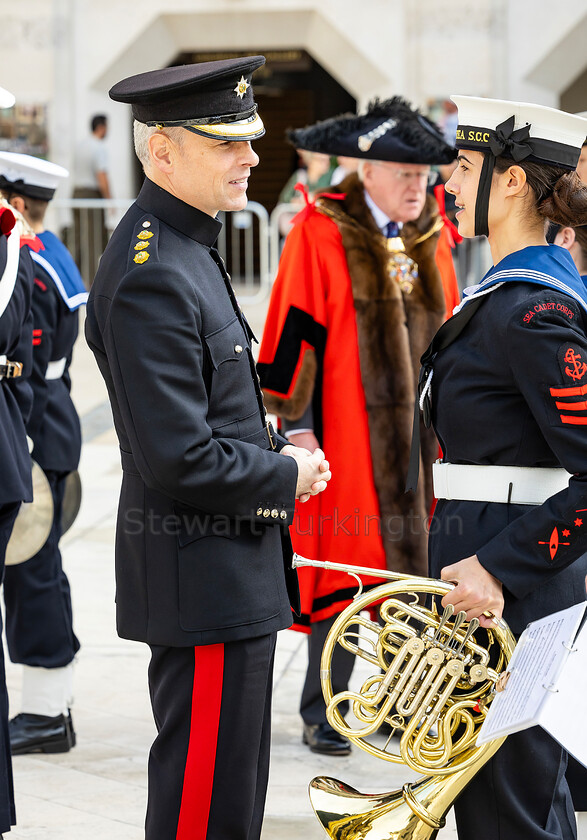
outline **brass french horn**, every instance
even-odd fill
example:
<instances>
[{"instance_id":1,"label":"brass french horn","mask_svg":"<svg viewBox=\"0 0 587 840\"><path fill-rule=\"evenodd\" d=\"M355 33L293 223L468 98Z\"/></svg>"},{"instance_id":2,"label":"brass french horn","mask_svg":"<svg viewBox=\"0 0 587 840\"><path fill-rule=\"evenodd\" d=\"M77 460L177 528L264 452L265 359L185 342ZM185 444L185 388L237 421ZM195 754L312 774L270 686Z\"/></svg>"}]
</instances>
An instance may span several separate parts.
<instances>
[{"instance_id":1,"label":"brass french horn","mask_svg":"<svg viewBox=\"0 0 587 840\"><path fill-rule=\"evenodd\" d=\"M502 744L503 738L476 747L476 738L494 694L500 674L505 671L516 642L506 623L496 618L490 631L480 627L478 618L466 623L464 612L454 615L451 607L441 611L438 605L443 596L453 588L452 583L337 563L324 563L295 556L292 565L344 570L359 581L359 590L352 603L337 617L326 640L321 661L321 678L328 722L359 748L388 761L404 764L425 777L394 792L373 795L363 794L336 779L317 777L310 784L310 799L317 817L331 840L433 840L445 823L445 816L462 790ZM337 644L374 666L372 675L366 679L359 692L347 691L333 695L331 679L332 656ZM363 594L361 575L391 580ZM378 605L380 623L363 613ZM343 717L339 708L343 701L349 702L349 722ZM374 738L385 723L388 735ZM476 634L483 637L483 643L476 641Z\"/></svg>"}]
</instances>

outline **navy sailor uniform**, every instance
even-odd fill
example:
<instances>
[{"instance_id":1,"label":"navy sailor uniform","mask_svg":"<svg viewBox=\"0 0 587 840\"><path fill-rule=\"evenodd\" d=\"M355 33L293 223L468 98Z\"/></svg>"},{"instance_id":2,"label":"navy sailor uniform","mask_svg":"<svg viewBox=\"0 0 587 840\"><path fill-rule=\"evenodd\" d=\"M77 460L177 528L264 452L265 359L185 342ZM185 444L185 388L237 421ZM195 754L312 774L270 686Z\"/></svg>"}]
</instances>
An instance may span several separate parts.
<instances>
[{"instance_id":1,"label":"navy sailor uniform","mask_svg":"<svg viewBox=\"0 0 587 840\"><path fill-rule=\"evenodd\" d=\"M32 302L33 326L33 369L30 381L33 392L33 404L27 430L34 443L32 456L45 473L50 484L54 505L53 525L47 541L37 554L24 563L7 567L5 577L6 631L11 661L34 667L55 668L69 665L80 646L73 630L70 586L62 565L60 549L62 506L67 476L78 467L81 448L81 431L79 418L70 395L71 383L69 371L73 348L79 332L79 309L88 299L80 273L65 245L50 231L38 235L45 249L31 252L34 270L34 282Z\"/></svg>"},{"instance_id":2,"label":"navy sailor uniform","mask_svg":"<svg viewBox=\"0 0 587 840\"><path fill-rule=\"evenodd\" d=\"M448 463L536 467L564 467L571 475L568 487L536 506L463 500L439 500L430 527L430 575L438 579L442 568L476 553L481 564L502 583L505 600L504 617L516 635L531 621L584 600L587 541L587 306L585 293L569 253L558 246L536 246L511 254L493 268L464 306L479 306L461 333L432 359L431 416L445 459ZM573 810L565 778L566 753L546 732L537 727L509 736L495 756L482 768L454 805L460 837L480 840L550 840L575 837Z\"/></svg>"},{"instance_id":3,"label":"navy sailor uniform","mask_svg":"<svg viewBox=\"0 0 587 840\"><path fill-rule=\"evenodd\" d=\"M13 229L8 240L5 235L0 235L0 292L3 283L9 283L14 277L7 276L6 269L14 259L15 283L4 310L0 312L0 356L5 356L7 361L23 363L23 376L16 378L0 378L0 466L2 478L0 485L0 581L3 576L6 549L21 502L32 500L31 467L25 428L32 403L32 392L26 377L30 375L32 363L32 319L30 310L33 278L32 265L27 247L20 247L18 229ZM0 833L10 831L10 827L16 823L8 726L8 696L6 688L3 647L0 643ZM0 635L3 626L0 619Z\"/></svg>"},{"instance_id":4,"label":"navy sailor uniform","mask_svg":"<svg viewBox=\"0 0 587 840\"><path fill-rule=\"evenodd\" d=\"M299 607L296 572L291 569L291 546L287 529L293 514L298 467L278 452L287 442L268 428L251 350L252 333L235 300L230 281L214 245L221 223L146 180L138 197L113 234L100 263L87 306L86 336L106 382L121 450L123 476L116 539L116 596L119 635L148 643L152 651L149 685L158 735L150 754L146 840L181 838L252 840L259 838L268 764L269 703L275 632L291 625L291 604ZM207 720L210 731L202 734L202 719L194 719L196 712ZM239 720L233 728L229 715L238 707ZM211 673L216 690L206 679Z\"/></svg>"}]
</instances>

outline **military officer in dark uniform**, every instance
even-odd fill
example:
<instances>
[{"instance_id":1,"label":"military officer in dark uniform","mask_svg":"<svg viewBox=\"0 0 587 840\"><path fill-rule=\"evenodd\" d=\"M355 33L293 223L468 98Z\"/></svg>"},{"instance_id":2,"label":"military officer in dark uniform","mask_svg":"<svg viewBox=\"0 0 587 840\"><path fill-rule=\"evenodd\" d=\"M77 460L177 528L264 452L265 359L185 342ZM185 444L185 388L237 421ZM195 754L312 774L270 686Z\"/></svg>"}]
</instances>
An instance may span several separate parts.
<instances>
[{"instance_id":1,"label":"military officer in dark uniform","mask_svg":"<svg viewBox=\"0 0 587 840\"><path fill-rule=\"evenodd\" d=\"M217 212L244 209L249 173L259 161L249 142L265 133L252 94L251 75L265 60L257 56L156 70L119 82L109 93L114 100L133 104L135 148L147 176L138 198L115 231L102 258L88 301L86 335L108 387L121 452L123 476L116 540L117 623L120 636L149 643L152 655L148 681L158 734L150 753L146 840L257 840L260 835L268 771L272 669L276 631L291 625L291 607L299 604L288 531L296 501L323 490L330 475L323 454L290 447L267 423L251 350L253 335L237 303L223 263L214 246L221 227Z\"/></svg>"},{"instance_id":2,"label":"military officer in dark uniform","mask_svg":"<svg viewBox=\"0 0 587 840\"><path fill-rule=\"evenodd\" d=\"M15 216L4 200L0 200L0 473L2 477L0 484L0 581L3 577L6 548L22 501L32 502L31 467L25 427L32 403L32 392L25 378L29 375L32 365L32 319L30 309L33 279L32 264L27 248L20 248L26 232L20 219L15 227ZM6 688L3 647L0 642L0 833L8 832L16 822L8 725L8 697ZM0 87L0 107L10 107L14 102L14 97Z\"/></svg>"},{"instance_id":3,"label":"military officer in dark uniform","mask_svg":"<svg viewBox=\"0 0 587 840\"><path fill-rule=\"evenodd\" d=\"M587 192L574 171L586 132L586 120L553 109L521 103L454 96L459 111L458 166L445 187L455 198L459 231L463 236L487 235L494 264L478 286L466 290L461 310L442 326L423 358L421 402L429 410L442 448L443 462L435 465L434 488L438 502L430 530L430 575L457 583L442 601L489 626L503 615L516 635L531 621L584 600L587 540L587 297L585 287L568 252L544 239L547 218L562 224L587 223ZM509 736L496 754L483 766L454 805L460 840L569 840L576 837L573 809L565 777L566 753L545 730L535 727Z\"/></svg>"},{"instance_id":4,"label":"military officer in dark uniform","mask_svg":"<svg viewBox=\"0 0 587 840\"><path fill-rule=\"evenodd\" d=\"M33 391L33 406L26 430L34 445L32 456L47 476L53 498L53 525L46 543L36 555L23 563L7 566L4 585L8 650L12 661L23 665L21 712L10 721L10 738L13 755L32 752L66 752L76 743L69 707L72 699L73 659L80 646L73 629L70 588L59 550L63 501L67 476L78 468L81 446L80 421L70 395L71 383L69 369L79 326L79 309L88 299L79 270L67 249L53 233L45 229L44 217L57 187L68 175L67 170L48 161L21 154L0 151L0 190L7 201L23 215L43 245L43 251L30 250L34 265L34 282L32 303L33 325L33 369L30 381Z\"/></svg>"}]
</instances>

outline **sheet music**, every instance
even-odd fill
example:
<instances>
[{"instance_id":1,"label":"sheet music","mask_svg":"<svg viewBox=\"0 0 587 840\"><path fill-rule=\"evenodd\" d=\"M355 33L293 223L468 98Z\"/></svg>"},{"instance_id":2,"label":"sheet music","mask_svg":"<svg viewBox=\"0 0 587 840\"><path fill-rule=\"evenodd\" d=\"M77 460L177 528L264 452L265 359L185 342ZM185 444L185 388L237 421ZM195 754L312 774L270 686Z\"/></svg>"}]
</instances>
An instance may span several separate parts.
<instances>
[{"instance_id":1,"label":"sheet music","mask_svg":"<svg viewBox=\"0 0 587 840\"><path fill-rule=\"evenodd\" d=\"M585 701L587 689L587 625L583 625L574 643L575 650L570 652L556 684L557 693L551 693L540 714L539 722L553 737L582 763L587 766L587 727L585 723Z\"/></svg>"},{"instance_id":2,"label":"sheet music","mask_svg":"<svg viewBox=\"0 0 587 840\"><path fill-rule=\"evenodd\" d=\"M568 679L564 681L565 690L562 694L559 681L562 672L565 668L587 605L583 602L531 623L521 636L508 667L510 676L504 691L497 693L491 704L488 714L477 739L478 744L518 731L536 724L543 725L542 715L546 704L550 703L550 698L556 697L560 715L570 723L570 709L564 711L569 701L567 695L571 686L567 687ZM587 659L583 659L583 669L587 675ZM549 715L548 720L552 726L553 715ZM587 644L583 644L585 653L587 656Z\"/></svg>"}]
</instances>

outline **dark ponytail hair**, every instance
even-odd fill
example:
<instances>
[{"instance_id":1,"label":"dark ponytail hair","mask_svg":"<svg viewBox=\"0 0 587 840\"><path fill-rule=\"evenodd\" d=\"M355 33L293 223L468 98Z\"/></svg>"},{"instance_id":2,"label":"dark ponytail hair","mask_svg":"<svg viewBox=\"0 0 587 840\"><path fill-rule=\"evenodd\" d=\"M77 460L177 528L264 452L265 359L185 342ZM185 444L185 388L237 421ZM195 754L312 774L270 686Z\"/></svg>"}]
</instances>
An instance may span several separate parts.
<instances>
[{"instance_id":1,"label":"dark ponytail hair","mask_svg":"<svg viewBox=\"0 0 587 840\"><path fill-rule=\"evenodd\" d=\"M533 162L521 161L517 165L524 169L528 184L535 196L535 207L539 216L564 226L574 227L587 224L587 187L578 176L576 172L553 166ZM501 156L495 159L495 172L502 173L515 164L511 159Z\"/></svg>"}]
</instances>

